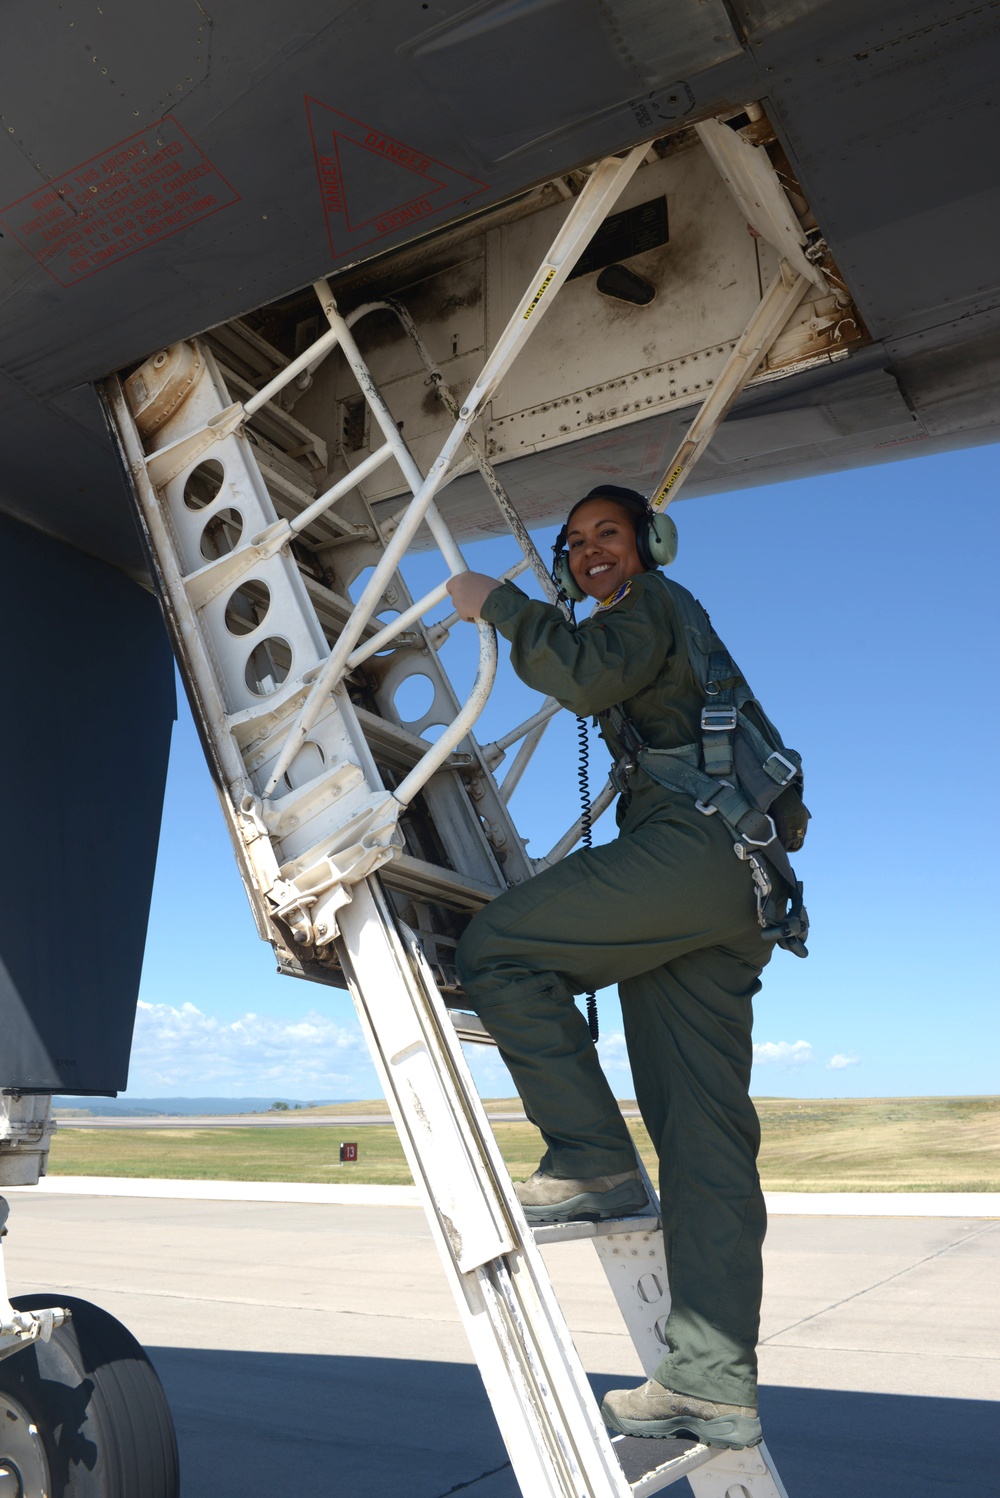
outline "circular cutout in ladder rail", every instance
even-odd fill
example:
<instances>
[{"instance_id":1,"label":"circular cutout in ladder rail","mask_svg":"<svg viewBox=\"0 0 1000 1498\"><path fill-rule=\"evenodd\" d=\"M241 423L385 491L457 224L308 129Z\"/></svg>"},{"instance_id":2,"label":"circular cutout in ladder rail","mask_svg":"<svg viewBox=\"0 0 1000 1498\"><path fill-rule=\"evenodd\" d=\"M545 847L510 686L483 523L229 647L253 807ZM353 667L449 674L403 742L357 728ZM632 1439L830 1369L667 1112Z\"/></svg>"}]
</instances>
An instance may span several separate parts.
<instances>
[{"instance_id":1,"label":"circular cutout in ladder rail","mask_svg":"<svg viewBox=\"0 0 1000 1498\"><path fill-rule=\"evenodd\" d=\"M286 641L278 637L269 637L257 645L249 656L244 675L246 685L251 692L258 696L266 696L275 692L288 676L291 666L292 655L290 647Z\"/></svg>"},{"instance_id":2,"label":"circular cutout in ladder rail","mask_svg":"<svg viewBox=\"0 0 1000 1498\"><path fill-rule=\"evenodd\" d=\"M197 511L206 507L214 501L218 495L225 478L225 469L217 459L206 459L195 467L188 476L184 484L183 495L184 504L189 510Z\"/></svg>"},{"instance_id":3,"label":"circular cutout in ladder rail","mask_svg":"<svg viewBox=\"0 0 1000 1498\"><path fill-rule=\"evenodd\" d=\"M228 602L225 613L225 624L231 635L242 636L251 633L264 622L270 607L270 591L265 583L253 578L235 590Z\"/></svg>"},{"instance_id":4,"label":"circular cutout in ladder rail","mask_svg":"<svg viewBox=\"0 0 1000 1498\"><path fill-rule=\"evenodd\" d=\"M296 789L320 775L325 767L325 757L319 745L311 741L306 741L292 761L283 777L284 782L289 789Z\"/></svg>"},{"instance_id":5,"label":"circular cutout in ladder rail","mask_svg":"<svg viewBox=\"0 0 1000 1498\"><path fill-rule=\"evenodd\" d=\"M243 530L243 518L239 511L231 506L216 513L207 523L202 534L200 549L203 557L209 561L214 561L234 550L240 540Z\"/></svg>"},{"instance_id":6,"label":"circular cutout in ladder rail","mask_svg":"<svg viewBox=\"0 0 1000 1498\"><path fill-rule=\"evenodd\" d=\"M414 673L404 678L396 688L393 694L393 706L400 719L401 723L408 726L419 723L426 717L434 705L435 689L433 681L424 673Z\"/></svg>"}]
</instances>

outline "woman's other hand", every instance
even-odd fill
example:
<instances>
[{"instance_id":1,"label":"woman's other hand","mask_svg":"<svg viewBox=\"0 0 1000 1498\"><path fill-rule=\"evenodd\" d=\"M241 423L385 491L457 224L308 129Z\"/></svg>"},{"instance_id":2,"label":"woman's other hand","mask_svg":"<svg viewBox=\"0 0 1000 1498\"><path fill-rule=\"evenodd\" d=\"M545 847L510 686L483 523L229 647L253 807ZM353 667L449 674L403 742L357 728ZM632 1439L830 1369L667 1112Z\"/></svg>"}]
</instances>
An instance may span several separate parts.
<instances>
[{"instance_id":1,"label":"woman's other hand","mask_svg":"<svg viewBox=\"0 0 1000 1498\"><path fill-rule=\"evenodd\" d=\"M482 608L488 595L501 584L497 579L488 575L472 571L465 571L454 576L447 582L447 589L461 618L467 622L473 622L481 617Z\"/></svg>"}]
</instances>

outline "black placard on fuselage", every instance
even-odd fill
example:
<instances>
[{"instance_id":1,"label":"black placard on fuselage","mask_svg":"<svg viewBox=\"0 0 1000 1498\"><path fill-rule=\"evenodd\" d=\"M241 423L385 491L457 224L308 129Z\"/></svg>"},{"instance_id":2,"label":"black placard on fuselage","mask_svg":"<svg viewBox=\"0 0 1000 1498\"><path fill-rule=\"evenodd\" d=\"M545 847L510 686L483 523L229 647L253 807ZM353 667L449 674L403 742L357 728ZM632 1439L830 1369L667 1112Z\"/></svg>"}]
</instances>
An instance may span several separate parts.
<instances>
[{"instance_id":1,"label":"black placard on fuselage","mask_svg":"<svg viewBox=\"0 0 1000 1498\"><path fill-rule=\"evenodd\" d=\"M669 242L666 196L661 196L610 216L596 233L570 273L569 279L592 273Z\"/></svg>"}]
</instances>

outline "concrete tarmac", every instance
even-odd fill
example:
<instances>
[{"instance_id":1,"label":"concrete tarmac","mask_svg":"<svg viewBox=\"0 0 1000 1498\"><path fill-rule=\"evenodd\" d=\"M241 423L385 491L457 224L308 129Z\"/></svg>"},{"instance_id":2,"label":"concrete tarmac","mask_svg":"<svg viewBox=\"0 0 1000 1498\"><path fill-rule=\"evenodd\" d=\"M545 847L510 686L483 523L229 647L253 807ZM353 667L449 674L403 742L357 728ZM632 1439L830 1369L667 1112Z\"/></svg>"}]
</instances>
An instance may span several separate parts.
<instances>
[{"instance_id":1,"label":"concrete tarmac","mask_svg":"<svg viewBox=\"0 0 1000 1498\"><path fill-rule=\"evenodd\" d=\"M256 1493L342 1498L517 1498L517 1489L421 1211L411 1208L53 1196L13 1193L7 1256L12 1291L59 1290L94 1300L122 1319L149 1349L175 1411L183 1465L183 1498L239 1498ZM848 1218L775 1217L766 1248L767 1276L761 1351L761 1410L766 1439L791 1498L934 1498L1000 1492L1000 1221L969 1218ZM595 1391L642 1381L635 1357L590 1243L554 1244L544 1251Z\"/></svg>"}]
</instances>

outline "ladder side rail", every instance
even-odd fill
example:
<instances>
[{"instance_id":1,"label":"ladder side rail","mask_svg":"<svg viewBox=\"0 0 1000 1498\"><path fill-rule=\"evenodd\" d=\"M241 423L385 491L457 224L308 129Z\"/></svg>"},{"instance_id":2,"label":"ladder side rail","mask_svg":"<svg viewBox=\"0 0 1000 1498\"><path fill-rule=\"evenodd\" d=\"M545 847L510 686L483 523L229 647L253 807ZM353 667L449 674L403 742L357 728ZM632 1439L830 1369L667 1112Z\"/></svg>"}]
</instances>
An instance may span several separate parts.
<instances>
[{"instance_id":1,"label":"ladder side rail","mask_svg":"<svg viewBox=\"0 0 1000 1498\"><path fill-rule=\"evenodd\" d=\"M417 946L407 952L376 878L364 881L342 919L343 964L411 1168L420 1187L462 1319L472 1343L522 1490L534 1498L623 1498L631 1491L621 1472L539 1252L523 1218L509 1176L449 1018ZM449 1129L464 1141L464 1157L479 1164L475 1192L449 1175L440 1183L442 1145ZM477 1253L489 1248L488 1235L472 1236L486 1201L490 1220L507 1223L512 1245L476 1264ZM438 1093L449 1102L450 1112L432 1111Z\"/></svg>"},{"instance_id":2,"label":"ladder side rail","mask_svg":"<svg viewBox=\"0 0 1000 1498\"><path fill-rule=\"evenodd\" d=\"M533 328L569 275L590 237L603 220L643 160L649 148L648 141L620 157L605 158L596 165L570 210L539 269L512 315L505 329L461 407L460 416L470 421L493 392L526 342L529 322Z\"/></svg>"},{"instance_id":3,"label":"ladder side rail","mask_svg":"<svg viewBox=\"0 0 1000 1498\"><path fill-rule=\"evenodd\" d=\"M754 228L792 268L812 281L822 294L832 290L821 268L808 260L804 251L808 240L777 174L764 148L751 143L717 118L703 121L693 127L741 211Z\"/></svg>"},{"instance_id":4,"label":"ladder side rail","mask_svg":"<svg viewBox=\"0 0 1000 1498\"><path fill-rule=\"evenodd\" d=\"M622 160L614 158L600 163L575 201L540 270L536 289L526 292L461 410L460 416L403 516L324 669L319 673L281 752L265 794L270 794L300 747L320 710L324 697L340 679L349 656L388 581L413 538L479 410L539 322L546 305L544 298L564 282L591 232L638 167L647 147L637 147ZM354 344L325 281L315 285L325 316ZM362 389L367 399L372 380L365 368Z\"/></svg>"},{"instance_id":5,"label":"ladder side rail","mask_svg":"<svg viewBox=\"0 0 1000 1498\"><path fill-rule=\"evenodd\" d=\"M260 562L275 556L298 534L339 500L356 488L362 479L375 470L391 455L382 446L361 464L314 501L312 505L293 520L277 520L230 552L185 577L185 585L192 602L199 607L236 582ZM350 524L336 517L345 539L355 540L357 536Z\"/></svg>"},{"instance_id":6,"label":"ladder side rail","mask_svg":"<svg viewBox=\"0 0 1000 1498\"><path fill-rule=\"evenodd\" d=\"M447 583L442 583L404 610L369 639L357 647L348 658L347 667L350 672L373 655L380 653L394 639L448 597Z\"/></svg>"},{"instance_id":7,"label":"ladder side rail","mask_svg":"<svg viewBox=\"0 0 1000 1498\"><path fill-rule=\"evenodd\" d=\"M236 857L260 938L267 941L274 939L267 918L266 891L278 877L277 863L268 839L254 836L249 845L237 809L254 790L235 741L226 728L226 708L187 593L165 517L147 470L145 456L119 379L111 376L99 390L109 416L111 429L136 499L135 512L174 650L184 668L183 677L194 711Z\"/></svg>"},{"instance_id":8,"label":"ladder side rail","mask_svg":"<svg viewBox=\"0 0 1000 1498\"><path fill-rule=\"evenodd\" d=\"M733 1451L719 1451L702 1467L688 1477L695 1498L744 1498L745 1494L757 1498L788 1498L788 1494L765 1443L761 1441L757 1446Z\"/></svg>"}]
</instances>

